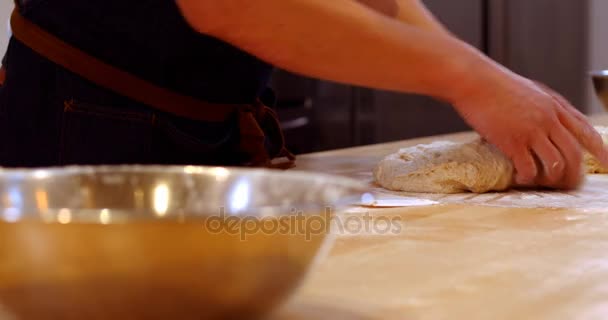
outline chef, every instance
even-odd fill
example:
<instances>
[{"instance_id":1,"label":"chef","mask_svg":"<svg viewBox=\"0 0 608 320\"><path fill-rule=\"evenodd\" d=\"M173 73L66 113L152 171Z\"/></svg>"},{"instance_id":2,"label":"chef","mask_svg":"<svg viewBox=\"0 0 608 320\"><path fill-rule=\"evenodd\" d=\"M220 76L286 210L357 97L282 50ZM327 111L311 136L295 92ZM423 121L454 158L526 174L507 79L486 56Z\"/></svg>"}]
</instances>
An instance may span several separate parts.
<instances>
[{"instance_id":1,"label":"chef","mask_svg":"<svg viewBox=\"0 0 608 320\"><path fill-rule=\"evenodd\" d=\"M580 182L582 151L587 150L608 166L608 152L584 116L553 90L504 68L450 33L434 18L419 0L176 0L124 1L27 0L19 2L11 20L13 34L5 60L6 77L0 96L0 166L43 166L73 164L153 163L158 164L209 164L271 166L272 158L294 159L286 149L276 117L270 107L274 96L266 88L273 66L311 77L387 90L428 95L449 102L480 135L503 151L515 163L517 184L567 188L576 187Z\"/></svg>"}]
</instances>

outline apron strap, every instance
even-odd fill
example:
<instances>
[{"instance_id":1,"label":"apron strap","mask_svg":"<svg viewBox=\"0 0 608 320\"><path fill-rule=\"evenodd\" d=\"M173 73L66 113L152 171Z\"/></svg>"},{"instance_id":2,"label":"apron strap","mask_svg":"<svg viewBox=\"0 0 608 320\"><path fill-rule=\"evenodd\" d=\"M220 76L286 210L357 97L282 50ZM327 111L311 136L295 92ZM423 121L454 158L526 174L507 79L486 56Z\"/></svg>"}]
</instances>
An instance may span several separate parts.
<instances>
[{"instance_id":1,"label":"apron strap","mask_svg":"<svg viewBox=\"0 0 608 320\"><path fill-rule=\"evenodd\" d=\"M0 65L0 86L1 88L4 84L6 77L6 70L4 65Z\"/></svg>"},{"instance_id":2,"label":"apron strap","mask_svg":"<svg viewBox=\"0 0 608 320\"><path fill-rule=\"evenodd\" d=\"M65 42L44 30L21 15L16 0L16 7L11 16L11 26L14 37L37 53L58 65L86 79L99 86L161 111L197 121L214 122L224 122L237 112L240 131L240 144L239 151L245 153L251 161L247 165L273 167L271 160L277 157L286 157L288 161L279 167L289 167L293 166L295 158L285 147L285 141L276 115L273 110L262 104L259 100L253 104L219 104L209 103L189 96L183 95L156 85L104 62ZM267 137L273 146L278 146L278 152L269 152L266 148L266 141Z\"/></svg>"},{"instance_id":3,"label":"apron strap","mask_svg":"<svg viewBox=\"0 0 608 320\"><path fill-rule=\"evenodd\" d=\"M241 132L240 149L247 154L253 155L252 162L252 166L261 166L280 169L288 169L295 166L295 156L285 148L285 143L284 136L279 124L278 117L272 109L266 106L258 99L256 103L242 112L239 112L239 125ZM266 138L269 138L272 145L275 146L275 150L270 153L266 152L255 152L261 148L265 149ZM286 158L287 161L276 163L271 162L275 158Z\"/></svg>"},{"instance_id":4,"label":"apron strap","mask_svg":"<svg viewBox=\"0 0 608 320\"><path fill-rule=\"evenodd\" d=\"M15 9L12 14L11 21L13 36L36 52L64 68L102 87L164 112L200 121L219 122L224 121L239 108L245 105L229 104L216 105L208 103L189 96L185 96L143 80L131 74L102 61L70 45L39 27L25 18Z\"/></svg>"}]
</instances>

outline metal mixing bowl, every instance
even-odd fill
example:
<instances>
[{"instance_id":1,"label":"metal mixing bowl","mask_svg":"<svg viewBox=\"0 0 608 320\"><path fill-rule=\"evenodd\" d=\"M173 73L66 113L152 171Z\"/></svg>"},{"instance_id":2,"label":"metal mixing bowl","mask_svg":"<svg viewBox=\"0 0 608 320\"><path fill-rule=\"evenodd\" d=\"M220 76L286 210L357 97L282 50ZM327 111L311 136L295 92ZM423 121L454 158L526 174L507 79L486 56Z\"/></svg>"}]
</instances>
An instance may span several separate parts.
<instances>
[{"instance_id":1,"label":"metal mixing bowl","mask_svg":"<svg viewBox=\"0 0 608 320\"><path fill-rule=\"evenodd\" d=\"M608 70L604 70L600 71L594 71L590 73L593 83L595 92L598 97L602 103L605 109L608 110Z\"/></svg>"},{"instance_id":2,"label":"metal mixing bowl","mask_svg":"<svg viewBox=\"0 0 608 320\"><path fill-rule=\"evenodd\" d=\"M363 185L348 179L294 171L283 172L266 170L195 167L112 166L108 167L76 167L34 170L0 170L0 318L36 319L41 318L81 319L136 318L253 318L265 314L286 298L297 286L327 243L331 217L329 208L344 199L362 194Z\"/></svg>"}]
</instances>

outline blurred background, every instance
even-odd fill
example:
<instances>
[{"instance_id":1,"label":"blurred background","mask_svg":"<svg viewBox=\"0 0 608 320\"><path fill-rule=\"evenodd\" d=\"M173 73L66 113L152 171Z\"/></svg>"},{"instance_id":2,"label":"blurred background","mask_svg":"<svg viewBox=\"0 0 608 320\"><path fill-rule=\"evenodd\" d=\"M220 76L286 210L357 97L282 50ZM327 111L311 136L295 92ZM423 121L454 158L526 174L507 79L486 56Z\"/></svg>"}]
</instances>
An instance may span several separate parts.
<instances>
[{"instance_id":1,"label":"blurred background","mask_svg":"<svg viewBox=\"0 0 608 320\"><path fill-rule=\"evenodd\" d=\"M603 112L599 102L594 95L587 72L591 70L608 68L608 41L604 41L604 35L608 33L608 0L426 0L427 5L452 31L496 60L523 75L546 83L571 100L579 109L588 114ZM430 98L361 88L305 78L282 71L277 69L273 82L279 98L278 109L290 148L297 153L317 151L467 130L466 126L449 106ZM0 20L4 29L0 34L0 52L4 52L8 38L5 26L12 9L12 0L0 0Z\"/></svg>"}]
</instances>

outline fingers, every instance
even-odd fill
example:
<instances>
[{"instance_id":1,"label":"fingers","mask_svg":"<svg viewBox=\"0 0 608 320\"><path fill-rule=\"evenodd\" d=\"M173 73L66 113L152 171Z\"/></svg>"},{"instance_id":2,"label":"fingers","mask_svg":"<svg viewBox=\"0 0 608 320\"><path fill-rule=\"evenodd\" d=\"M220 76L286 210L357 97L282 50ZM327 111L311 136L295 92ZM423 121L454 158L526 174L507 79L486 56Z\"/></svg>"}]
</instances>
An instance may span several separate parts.
<instances>
[{"instance_id":1,"label":"fingers","mask_svg":"<svg viewBox=\"0 0 608 320\"><path fill-rule=\"evenodd\" d=\"M561 185L563 179L566 172L566 161L560 151L548 137L544 136L539 136L533 146L533 150L539 161L541 170L538 172L538 176L535 182L541 186L553 187Z\"/></svg>"},{"instance_id":2,"label":"fingers","mask_svg":"<svg viewBox=\"0 0 608 320\"><path fill-rule=\"evenodd\" d=\"M572 189L579 186L583 178L582 171L582 151L579 144L571 133L561 125L553 129L553 133L548 136L540 135L536 137L530 151L525 149L515 152L512 160L516 169L515 181L517 186L541 186L560 189Z\"/></svg>"},{"instance_id":3,"label":"fingers","mask_svg":"<svg viewBox=\"0 0 608 320\"><path fill-rule=\"evenodd\" d=\"M540 83L536 83L542 88L549 94L550 94L559 105L557 112L559 120L564 126L582 146L585 149L599 160L603 165L608 166L608 150L604 144L601 136L593 127L585 116L568 102L565 98L553 90Z\"/></svg>"},{"instance_id":4,"label":"fingers","mask_svg":"<svg viewBox=\"0 0 608 320\"><path fill-rule=\"evenodd\" d=\"M513 153L512 159L515 169L515 181L516 185L521 186L531 186L535 185L535 181L537 177L539 171L535 160L533 155L530 150L525 148L521 148L521 149Z\"/></svg>"},{"instance_id":5,"label":"fingers","mask_svg":"<svg viewBox=\"0 0 608 320\"><path fill-rule=\"evenodd\" d=\"M588 122L585 116L579 112L563 97L541 83L536 84L554 99L554 117L531 141L532 156L538 159L536 173L533 183L537 185L554 188L567 189L576 188L582 180L582 147L601 153L605 152L601 137ZM527 153L524 157L528 159ZM517 165L517 168L524 164ZM608 160L608 153L606 154Z\"/></svg>"},{"instance_id":6,"label":"fingers","mask_svg":"<svg viewBox=\"0 0 608 320\"><path fill-rule=\"evenodd\" d=\"M564 126L574 137L580 144L585 149L599 160L603 164L608 166L608 152L599 133L586 121L582 121L575 118L571 113L561 109L558 113L559 120Z\"/></svg>"},{"instance_id":7,"label":"fingers","mask_svg":"<svg viewBox=\"0 0 608 320\"><path fill-rule=\"evenodd\" d=\"M568 189L575 188L581 183L583 177L582 170L582 150L580 144L570 132L563 127L557 127L551 134L551 139L559 150L565 161L564 175L561 183L556 184L555 187Z\"/></svg>"}]
</instances>

